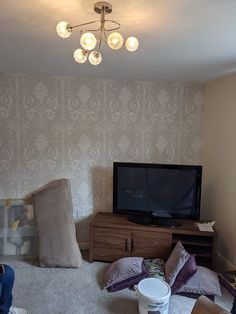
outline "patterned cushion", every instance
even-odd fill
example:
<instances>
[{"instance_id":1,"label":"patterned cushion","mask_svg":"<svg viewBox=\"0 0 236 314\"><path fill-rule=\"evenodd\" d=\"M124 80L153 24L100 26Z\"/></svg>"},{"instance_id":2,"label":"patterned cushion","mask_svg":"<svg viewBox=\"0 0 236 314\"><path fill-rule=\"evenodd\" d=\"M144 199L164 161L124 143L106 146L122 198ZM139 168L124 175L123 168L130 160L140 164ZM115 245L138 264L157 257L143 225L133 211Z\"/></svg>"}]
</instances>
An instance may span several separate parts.
<instances>
[{"instance_id":1,"label":"patterned cushion","mask_svg":"<svg viewBox=\"0 0 236 314\"><path fill-rule=\"evenodd\" d=\"M147 270L147 277L151 277L158 278L164 280L165 280L164 269L165 263L163 259L159 258L154 258L156 259L145 259L144 261L144 265Z\"/></svg>"}]
</instances>

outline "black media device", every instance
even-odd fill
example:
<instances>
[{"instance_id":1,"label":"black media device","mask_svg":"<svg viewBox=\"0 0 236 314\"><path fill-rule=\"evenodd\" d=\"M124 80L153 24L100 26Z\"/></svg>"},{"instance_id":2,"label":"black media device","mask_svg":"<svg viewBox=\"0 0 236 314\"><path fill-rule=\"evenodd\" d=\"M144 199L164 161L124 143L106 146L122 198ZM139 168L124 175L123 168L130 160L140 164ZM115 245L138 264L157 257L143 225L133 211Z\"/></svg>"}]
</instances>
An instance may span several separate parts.
<instances>
[{"instance_id":1,"label":"black media device","mask_svg":"<svg viewBox=\"0 0 236 314\"><path fill-rule=\"evenodd\" d=\"M200 214L201 185L202 175L202 166L198 165L183 165L161 164L135 163L113 162L113 213L118 214L128 214L131 221L142 224L149 225L180 226L181 224L179 220L183 219L192 220L200 220Z\"/></svg>"}]
</instances>

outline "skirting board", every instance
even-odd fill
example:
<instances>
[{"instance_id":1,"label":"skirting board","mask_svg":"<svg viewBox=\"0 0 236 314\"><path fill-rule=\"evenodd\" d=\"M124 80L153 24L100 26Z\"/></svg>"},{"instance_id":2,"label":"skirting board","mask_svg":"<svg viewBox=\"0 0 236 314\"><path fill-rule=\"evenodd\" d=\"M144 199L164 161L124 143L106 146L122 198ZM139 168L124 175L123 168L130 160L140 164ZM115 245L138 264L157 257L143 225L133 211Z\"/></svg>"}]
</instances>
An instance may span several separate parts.
<instances>
[{"instance_id":1,"label":"skirting board","mask_svg":"<svg viewBox=\"0 0 236 314\"><path fill-rule=\"evenodd\" d=\"M1 262L19 261L32 260L38 259L37 258L36 256L32 256L26 255L28 256L22 255L3 255L5 256L0 256ZM82 242L80 243L79 244L79 248L82 250L88 250L89 248L89 242Z\"/></svg>"},{"instance_id":2,"label":"skirting board","mask_svg":"<svg viewBox=\"0 0 236 314\"><path fill-rule=\"evenodd\" d=\"M218 252L216 252L217 258L217 268L219 268L219 270L234 270L236 269L236 265L233 264L224 257Z\"/></svg>"}]
</instances>

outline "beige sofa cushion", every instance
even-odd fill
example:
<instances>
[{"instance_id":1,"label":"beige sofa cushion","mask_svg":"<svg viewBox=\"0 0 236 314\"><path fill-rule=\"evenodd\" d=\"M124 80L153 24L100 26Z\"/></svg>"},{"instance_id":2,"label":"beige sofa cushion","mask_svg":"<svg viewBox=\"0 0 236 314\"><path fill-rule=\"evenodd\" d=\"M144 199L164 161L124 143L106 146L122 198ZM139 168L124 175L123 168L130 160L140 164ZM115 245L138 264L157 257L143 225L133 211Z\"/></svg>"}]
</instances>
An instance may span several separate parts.
<instances>
[{"instance_id":1,"label":"beige sofa cushion","mask_svg":"<svg viewBox=\"0 0 236 314\"><path fill-rule=\"evenodd\" d=\"M191 314L231 314L225 310L218 305L214 303L206 297L202 295L202 296L199 297L194 306L192 310Z\"/></svg>"},{"instance_id":2,"label":"beige sofa cushion","mask_svg":"<svg viewBox=\"0 0 236 314\"><path fill-rule=\"evenodd\" d=\"M66 179L61 179L53 181L36 191L32 195L38 236L39 248L39 258L40 266L45 267L78 267L81 265L82 259L79 247L76 238L75 227L73 217L73 211L70 186L70 181Z\"/></svg>"}]
</instances>

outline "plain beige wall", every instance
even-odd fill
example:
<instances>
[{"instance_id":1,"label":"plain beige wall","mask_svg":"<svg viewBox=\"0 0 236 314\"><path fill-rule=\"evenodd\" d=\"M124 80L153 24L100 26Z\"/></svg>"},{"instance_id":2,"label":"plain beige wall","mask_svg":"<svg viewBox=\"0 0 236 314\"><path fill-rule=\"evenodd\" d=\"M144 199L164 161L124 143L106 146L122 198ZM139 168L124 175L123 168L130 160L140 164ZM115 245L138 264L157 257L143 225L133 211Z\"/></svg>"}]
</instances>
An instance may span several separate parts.
<instances>
[{"instance_id":1,"label":"plain beige wall","mask_svg":"<svg viewBox=\"0 0 236 314\"><path fill-rule=\"evenodd\" d=\"M230 76L211 82L206 85L205 96L203 131L203 147L202 151L203 169L203 207L202 212L203 218L211 219L216 221L216 226L218 233L218 255L220 262L224 262L230 266L236 265L236 75Z\"/></svg>"}]
</instances>

